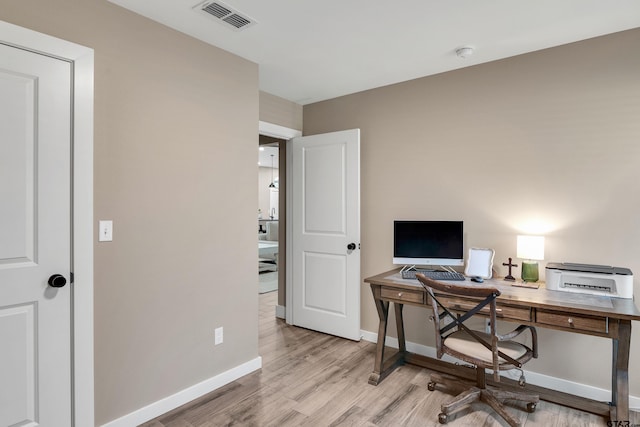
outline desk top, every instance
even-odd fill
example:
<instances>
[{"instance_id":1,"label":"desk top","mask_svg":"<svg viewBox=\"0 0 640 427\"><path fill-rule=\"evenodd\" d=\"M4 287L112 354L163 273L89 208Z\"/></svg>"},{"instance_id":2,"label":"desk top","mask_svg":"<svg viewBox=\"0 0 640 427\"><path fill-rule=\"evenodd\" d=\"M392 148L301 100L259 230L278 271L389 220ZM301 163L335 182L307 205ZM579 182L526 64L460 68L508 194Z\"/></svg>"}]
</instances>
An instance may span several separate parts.
<instances>
[{"instance_id":1,"label":"desk top","mask_svg":"<svg viewBox=\"0 0 640 427\"><path fill-rule=\"evenodd\" d=\"M513 282L505 281L500 278L493 278L484 280L483 285L494 286L502 292L498 299L499 303L508 303L519 306L525 306L555 310L559 308L565 308L571 312L597 316L605 316L620 319L640 321L640 312L632 299L615 298L604 296L581 294L569 292L548 290L542 281L538 289L512 286ZM409 290L425 290L416 279L402 279L400 272L400 267L365 279L364 282L374 285L380 285ZM463 283L470 284L475 283L468 280ZM462 283L458 280L449 283Z\"/></svg>"}]
</instances>

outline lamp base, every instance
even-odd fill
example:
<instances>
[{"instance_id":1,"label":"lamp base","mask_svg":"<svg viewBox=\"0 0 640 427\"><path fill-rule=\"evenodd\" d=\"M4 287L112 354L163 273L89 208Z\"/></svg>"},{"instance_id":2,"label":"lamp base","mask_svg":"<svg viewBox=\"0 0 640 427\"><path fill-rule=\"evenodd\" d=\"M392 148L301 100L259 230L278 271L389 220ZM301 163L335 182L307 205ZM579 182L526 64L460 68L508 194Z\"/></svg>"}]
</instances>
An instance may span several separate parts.
<instances>
[{"instance_id":1,"label":"lamp base","mask_svg":"<svg viewBox=\"0 0 640 427\"><path fill-rule=\"evenodd\" d=\"M539 280L538 263L534 261L522 261L522 280L526 282L536 282Z\"/></svg>"}]
</instances>

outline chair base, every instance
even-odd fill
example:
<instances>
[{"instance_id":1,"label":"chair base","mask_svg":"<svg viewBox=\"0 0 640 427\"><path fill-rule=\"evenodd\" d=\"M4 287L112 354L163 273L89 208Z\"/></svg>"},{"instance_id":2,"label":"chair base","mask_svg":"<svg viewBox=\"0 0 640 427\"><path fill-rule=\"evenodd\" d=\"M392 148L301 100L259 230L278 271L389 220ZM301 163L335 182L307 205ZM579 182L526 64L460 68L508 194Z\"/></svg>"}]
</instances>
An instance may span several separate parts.
<instances>
[{"instance_id":1,"label":"chair base","mask_svg":"<svg viewBox=\"0 0 640 427\"><path fill-rule=\"evenodd\" d=\"M437 374L432 374L427 388L433 392L436 384L441 384L459 393L451 402L441 405L441 412L439 415L439 423L446 424L450 415L461 408L477 401L481 401L485 403L497 412L511 427L517 427L521 425L519 420L512 416L506 409L503 404L503 400L514 400L527 402L527 411L531 413L535 411L536 406L539 401L539 396L527 393L520 393L502 390L483 388L485 387L472 386L468 383L456 378ZM484 369L482 373L484 376Z\"/></svg>"}]
</instances>

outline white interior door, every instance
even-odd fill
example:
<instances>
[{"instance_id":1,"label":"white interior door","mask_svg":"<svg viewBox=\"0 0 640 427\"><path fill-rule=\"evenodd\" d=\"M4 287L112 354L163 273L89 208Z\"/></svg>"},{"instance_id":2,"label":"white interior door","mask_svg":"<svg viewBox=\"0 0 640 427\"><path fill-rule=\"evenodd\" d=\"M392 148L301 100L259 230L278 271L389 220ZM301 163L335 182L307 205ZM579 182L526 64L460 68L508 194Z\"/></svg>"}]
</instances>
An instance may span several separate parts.
<instances>
[{"instance_id":1,"label":"white interior door","mask_svg":"<svg viewBox=\"0 0 640 427\"><path fill-rule=\"evenodd\" d=\"M65 61L0 44L0 425L5 426L67 426L71 426L71 291L70 280L71 258L71 137L72 81L71 64Z\"/></svg>"},{"instance_id":2,"label":"white interior door","mask_svg":"<svg viewBox=\"0 0 640 427\"><path fill-rule=\"evenodd\" d=\"M359 129L295 138L291 141L292 233L291 241L292 265L291 301L292 307L290 322L295 325L355 340L360 340L360 180Z\"/></svg>"}]
</instances>

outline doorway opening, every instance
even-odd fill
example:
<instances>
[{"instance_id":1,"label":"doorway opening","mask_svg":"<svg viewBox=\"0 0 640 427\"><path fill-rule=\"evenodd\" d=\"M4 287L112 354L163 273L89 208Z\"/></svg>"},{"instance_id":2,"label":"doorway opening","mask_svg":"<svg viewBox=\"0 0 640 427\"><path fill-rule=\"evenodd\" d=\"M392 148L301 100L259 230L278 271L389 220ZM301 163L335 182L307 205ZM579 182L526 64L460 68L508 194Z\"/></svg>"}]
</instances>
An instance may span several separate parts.
<instances>
[{"instance_id":1,"label":"doorway opening","mask_svg":"<svg viewBox=\"0 0 640 427\"><path fill-rule=\"evenodd\" d=\"M281 197L285 191L283 184L285 174L281 164L285 158L284 153L285 140L259 135L258 214L258 272L259 294L279 291L280 283L284 283L285 242L284 235L285 231L283 218L285 197Z\"/></svg>"},{"instance_id":2,"label":"doorway opening","mask_svg":"<svg viewBox=\"0 0 640 427\"><path fill-rule=\"evenodd\" d=\"M288 190L287 183L287 148L289 140L302 135L302 131L267 122L259 121L259 136L265 144L272 144L277 143L279 156L278 160L279 196L278 204L279 208L278 215L278 252L278 280L277 303L275 307L275 316L282 319L286 319L286 293L288 269L286 263L286 245L288 237L286 232L287 226L287 194Z\"/></svg>"}]
</instances>

